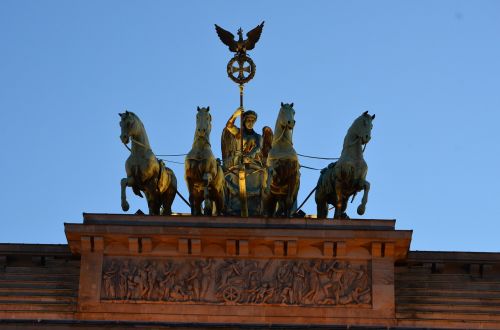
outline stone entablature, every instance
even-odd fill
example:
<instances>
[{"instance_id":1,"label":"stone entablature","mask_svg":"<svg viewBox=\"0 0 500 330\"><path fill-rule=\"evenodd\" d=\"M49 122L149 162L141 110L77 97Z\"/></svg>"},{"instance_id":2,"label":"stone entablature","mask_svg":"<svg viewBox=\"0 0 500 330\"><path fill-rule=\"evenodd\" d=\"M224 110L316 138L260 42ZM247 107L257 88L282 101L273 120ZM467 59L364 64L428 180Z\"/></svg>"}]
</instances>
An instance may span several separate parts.
<instances>
[{"instance_id":1,"label":"stone entablature","mask_svg":"<svg viewBox=\"0 0 500 330\"><path fill-rule=\"evenodd\" d=\"M394 284L394 263L406 257L411 239L411 231L395 230L393 220L341 220L287 219L173 216L166 217L84 214L84 224L64 224L71 252L81 255L81 273L77 311L80 318L94 320L121 320L194 323L287 324L363 324L368 320L370 324L395 325Z\"/></svg>"},{"instance_id":2,"label":"stone entablature","mask_svg":"<svg viewBox=\"0 0 500 330\"><path fill-rule=\"evenodd\" d=\"M392 235L394 221L376 221L324 222L312 220L290 222L296 229L315 230L327 228L323 238L336 242L339 236L344 237L345 254L332 246L327 247L328 257L296 257L305 254L307 245L298 244L297 253L290 249L292 256L260 257L252 255L254 239L260 239L258 235L249 240L249 256L204 256L164 249L159 238L169 230L164 218L109 215L86 215L85 224L78 227L81 234L71 234L73 255L68 245L32 244L0 244L0 329L98 329L103 328L134 329L138 326L162 329L208 328L233 329L239 324L250 324L252 328L266 328L271 324L290 324L290 320L307 323L310 329L322 329L326 326L345 330L355 325L360 329L372 329L381 327L385 329L500 329L500 253L419 251L408 253L400 258L398 243L395 250L396 260L393 274L395 314L391 317L374 317L376 305L380 306L380 294L370 294L371 302L348 303L322 304L321 294L316 297L313 307L305 297L310 290L305 290L302 300L295 294L279 305L269 300L269 291L245 289L246 298L231 304L208 294L214 287L207 286L205 276L198 277L191 265L206 266L210 259L212 276L222 272L222 265L234 264L244 278L254 271L254 262L260 269L263 259L277 265L312 265L319 263L318 269L329 269L332 264L339 269L346 269L348 264L356 271L365 266L368 272L354 278L355 287L364 287L361 280L366 274L372 291L382 291L377 285L383 278L386 284L391 283L391 275L378 276L373 266L389 257L371 257L372 251L361 252L354 240L362 231L372 232L372 235ZM110 286L110 281L125 261L138 267L146 262L156 266L157 271L163 270L160 263L185 267L179 274L180 283L193 277L186 285L199 288L199 293L189 295L167 294L160 301L156 295L161 285L153 281L151 297L147 298L149 291L144 292L146 299L140 299L138 291L133 291L129 300L124 299L120 290ZM242 220L243 226L230 218L218 218L216 223L202 218L198 226L226 231L227 227L238 226L253 230L284 229L287 219L260 219ZM126 238L134 228L152 226L149 230L142 228L135 238L152 237L150 251L147 239L136 245L136 240L120 239L122 243L130 244L131 248L120 248L121 253L109 255L108 251L118 248L117 242L109 239L118 233ZM167 220L175 227L196 227L196 223L185 217L174 217ZM322 284L352 282L347 278L337 281L326 273L319 278ZM101 272L94 273L90 259L98 260L101 254L102 258ZM287 266L292 272L282 271L281 279L289 278L290 274L301 274L297 267ZM94 288L81 293L79 287L85 288L89 277L96 279ZM261 280L261 284L279 276L272 270ZM230 274L226 277L232 285L242 279ZM203 237L200 241L200 254L205 253ZM143 278L155 278L147 275L154 269L150 265ZM187 323L178 320L186 317L189 312L193 312ZM81 246L90 247L94 252L82 252ZM205 315L207 311L221 313L212 317ZM336 288L328 287L329 296L333 296ZM345 238L347 231L354 237L352 241ZM297 281L292 287L298 288L304 283ZM115 274L110 264L114 261L117 270ZM172 287L167 280L161 288ZM156 278L166 280L164 272ZM391 253L386 247L383 256ZM314 287L309 281L304 287ZM252 311L260 317L250 317ZM328 228L336 230L333 236ZM109 293L116 298L109 300ZM97 297L95 304L90 300ZM268 266L271 270L280 268ZM82 304L82 297L88 300ZM147 233L158 235L143 236Z\"/></svg>"}]
</instances>

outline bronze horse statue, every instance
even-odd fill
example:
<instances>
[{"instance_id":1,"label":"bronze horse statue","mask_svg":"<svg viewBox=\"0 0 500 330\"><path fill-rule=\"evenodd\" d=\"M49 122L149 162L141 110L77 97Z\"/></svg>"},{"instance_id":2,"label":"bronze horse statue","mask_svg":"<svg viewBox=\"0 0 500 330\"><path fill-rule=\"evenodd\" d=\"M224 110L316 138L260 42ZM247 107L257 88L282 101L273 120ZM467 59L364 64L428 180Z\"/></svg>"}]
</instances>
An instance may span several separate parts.
<instances>
[{"instance_id":1,"label":"bronze horse statue","mask_svg":"<svg viewBox=\"0 0 500 330\"><path fill-rule=\"evenodd\" d=\"M204 202L204 214L209 216L213 214L213 204L215 204L216 215L224 213L224 195L225 183L224 174L222 168L212 153L210 141L211 123L211 116L209 112L209 107L203 108L197 107L196 127L193 145L185 159L185 179L188 187L191 210L191 215L202 215L202 202Z\"/></svg>"},{"instance_id":2,"label":"bronze horse statue","mask_svg":"<svg viewBox=\"0 0 500 330\"><path fill-rule=\"evenodd\" d=\"M166 167L163 161L157 159L154 153L152 152L144 126L139 117L132 112L127 111L119 114L121 119L120 123L121 131L120 140L128 147L127 145L131 139L130 155L126 161L125 166L127 177L121 180L121 203L123 211L128 211L129 205L126 199L126 186L131 187L136 195L143 197L141 191L143 191L147 200L150 215L170 215L172 212L171 207L177 191L177 180L172 170Z\"/></svg>"},{"instance_id":3,"label":"bronze horse statue","mask_svg":"<svg viewBox=\"0 0 500 330\"><path fill-rule=\"evenodd\" d=\"M292 139L294 126L295 126L293 103L289 104L281 103L281 107L276 122L271 148L268 154L266 163L268 170L267 184L264 194L264 207L265 215L269 217L280 216L291 217L293 213L300 184L300 177L298 156L294 148Z\"/></svg>"},{"instance_id":4,"label":"bronze horse statue","mask_svg":"<svg viewBox=\"0 0 500 330\"><path fill-rule=\"evenodd\" d=\"M315 196L317 207L317 218L326 218L328 214L328 205L331 204L335 207L334 219L348 219L346 212L348 200L350 196L355 196L357 192L364 190L361 204L357 207L357 212L360 216L364 214L368 198L368 193L370 189L370 184L366 179L368 167L363 157L363 145L366 145L371 139L372 122L375 118L375 115L369 115L367 110L353 122L346 135L344 140L342 153L337 162L332 163L326 168L322 170L317 184Z\"/></svg>"}]
</instances>

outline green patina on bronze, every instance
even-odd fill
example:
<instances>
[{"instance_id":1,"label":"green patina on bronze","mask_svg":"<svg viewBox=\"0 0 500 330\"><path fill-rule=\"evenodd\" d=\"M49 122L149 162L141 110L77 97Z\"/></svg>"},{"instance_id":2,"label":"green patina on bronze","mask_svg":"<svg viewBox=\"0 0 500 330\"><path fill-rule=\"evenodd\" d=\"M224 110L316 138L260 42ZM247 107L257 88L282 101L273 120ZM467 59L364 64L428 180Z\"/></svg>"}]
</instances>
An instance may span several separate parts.
<instances>
[{"instance_id":1,"label":"green patina on bronze","mask_svg":"<svg viewBox=\"0 0 500 330\"><path fill-rule=\"evenodd\" d=\"M371 139L372 122L376 115L369 115L367 110L353 122L344 139L342 154L338 161L330 164L327 168L323 169L319 178L315 197L317 206L317 218L326 218L328 213L328 204L334 205L335 209L334 219L347 219L346 210L349 198L363 189L362 203L358 206L357 212L360 216L364 214L368 198L368 193L370 188L370 184L366 179L368 167L363 157L363 148Z\"/></svg>"},{"instance_id":2,"label":"green patina on bronze","mask_svg":"<svg viewBox=\"0 0 500 330\"><path fill-rule=\"evenodd\" d=\"M121 180L121 202L123 211L128 211L129 205L126 199L126 187L131 187L136 195L143 197L141 191L145 194L147 200L150 215L170 215L172 212L171 207L177 191L177 181L174 173L161 160L157 159L150 146L148 137L143 124L137 115L132 112L127 111L119 114L121 119L120 123L121 131L120 139L128 148L127 144L131 141L130 155L126 161L125 166L127 177Z\"/></svg>"}]
</instances>

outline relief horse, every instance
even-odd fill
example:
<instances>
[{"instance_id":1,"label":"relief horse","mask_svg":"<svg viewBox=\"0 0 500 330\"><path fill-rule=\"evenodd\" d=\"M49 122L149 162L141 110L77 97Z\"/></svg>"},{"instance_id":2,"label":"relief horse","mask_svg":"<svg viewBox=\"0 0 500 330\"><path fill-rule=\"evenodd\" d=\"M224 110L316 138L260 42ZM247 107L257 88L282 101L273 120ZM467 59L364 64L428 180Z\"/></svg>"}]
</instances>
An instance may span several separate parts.
<instances>
[{"instance_id":1,"label":"relief horse","mask_svg":"<svg viewBox=\"0 0 500 330\"><path fill-rule=\"evenodd\" d=\"M331 204L335 207L334 219L346 219L350 218L345 213L350 196L354 197L357 192L363 190L363 195L361 203L357 208L357 212L360 216L364 214L368 198L368 193L370 189L370 184L366 179L368 168L363 156L363 145L366 145L371 139L372 122L376 115L369 115L367 110L353 122L346 135L344 140L342 153L337 162L332 163L326 168L322 170L317 184L315 198L317 206L317 218L326 218L328 214L328 205Z\"/></svg>"},{"instance_id":2,"label":"relief horse","mask_svg":"<svg viewBox=\"0 0 500 330\"><path fill-rule=\"evenodd\" d=\"M191 205L191 215L202 215L202 202L204 202L204 214L209 216L213 214L213 204L215 204L217 214L222 214L224 211L224 195L225 183L224 174L222 168L212 153L210 141L211 123L211 116L209 112L209 107L205 108L197 107L198 111L196 117L196 127L193 145L185 159L185 178L189 192L189 201Z\"/></svg>"},{"instance_id":3,"label":"relief horse","mask_svg":"<svg viewBox=\"0 0 500 330\"><path fill-rule=\"evenodd\" d=\"M280 216L291 217L294 211L295 206L300 183L299 163L297 154L294 148L292 139L294 126L295 126L293 103L289 104L281 103L281 107L276 122L271 148L269 151L266 163L268 170L267 184L264 194L264 207L265 215L269 217Z\"/></svg>"},{"instance_id":4,"label":"relief horse","mask_svg":"<svg viewBox=\"0 0 500 330\"><path fill-rule=\"evenodd\" d=\"M170 215L172 212L171 207L177 191L177 180L172 170L166 167L163 161L157 159L150 146L148 138L143 124L137 115L132 112L127 111L119 114L121 118L120 124L121 130L120 140L128 147L127 145L131 139L130 155L126 161L125 166L127 177L121 180L121 203L123 211L128 211L129 205L126 199L126 187L131 187L136 195L143 197L141 191L143 191L147 200L150 215Z\"/></svg>"}]
</instances>

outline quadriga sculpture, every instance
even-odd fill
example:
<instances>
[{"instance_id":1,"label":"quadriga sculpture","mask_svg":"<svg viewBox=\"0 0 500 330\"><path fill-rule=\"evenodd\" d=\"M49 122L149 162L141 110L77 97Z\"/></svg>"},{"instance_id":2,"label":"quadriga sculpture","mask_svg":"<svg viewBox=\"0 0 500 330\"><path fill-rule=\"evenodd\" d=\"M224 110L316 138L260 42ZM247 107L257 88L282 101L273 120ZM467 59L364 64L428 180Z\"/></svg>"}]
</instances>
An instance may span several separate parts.
<instances>
[{"instance_id":1,"label":"quadriga sculpture","mask_svg":"<svg viewBox=\"0 0 500 330\"><path fill-rule=\"evenodd\" d=\"M347 205L349 197L362 190L364 191L361 204L357 207L357 213L363 216L367 204L370 185L366 178L368 168L363 156L363 145L367 145L371 138L372 122L376 115L369 115L367 110L354 121L347 133L344 140L342 153L337 162L332 163L326 168L322 170L317 185L315 196L317 207L317 218L326 218L328 214L328 205L331 204L335 207L334 219L348 219L346 212Z\"/></svg>"},{"instance_id":2,"label":"quadriga sculpture","mask_svg":"<svg viewBox=\"0 0 500 330\"><path fill-rule=\"evenodd\" d=\"M196 127L193 145L185 159L185 178L189 192L189 201L191 205L191 215L202 215L202 203L204 200L204 215L213 215L213 204L215 203L217 214L222 214L224 210L224 175L221 167L212 153L210 141L211 123L211 116L209 112L209 107L203 108L197 107Z\"/></svg>"},{"instance_id":3,"label":"quadriga sculpture","mask_svg":"<svg viewBox=\"0 0 500 330\"><path fill-rule=\"evenodd\" d=\"M293 213L296 201L300 183L300 177L298 157L293 145L292 139L293 131L295 125L293 103L289 104L281 103L281 107L277 119L274 132L271 149L269 151L266 163L268 168L268 175L267 186L265 190L264 205L265 215L269 217L278 216L283 216L290 217Z\"/></svg>"},{"instance_id":4,"label":"quadriga sculpture","mask_svg":"<svg viewBox=\"0 0 500 330\"><path fill-rule=\"evenodd\" d=\"M126 186L131 187L136 195L143 197L141 191L146 195L150 215L170 215L172 212L171 207L177 191L177 180L172 170L166 167L162 160L157 159L151 149L148 138L143 124L139 118L132 112L127 111L119 114L121 118L120 124L121 130L120 140L126 145L131 141L130 155L126 161L125 166L127 177L121 180L121 202L123 211L128 211L129 205L126 199Z\"/></svg>"}]
</instances>

